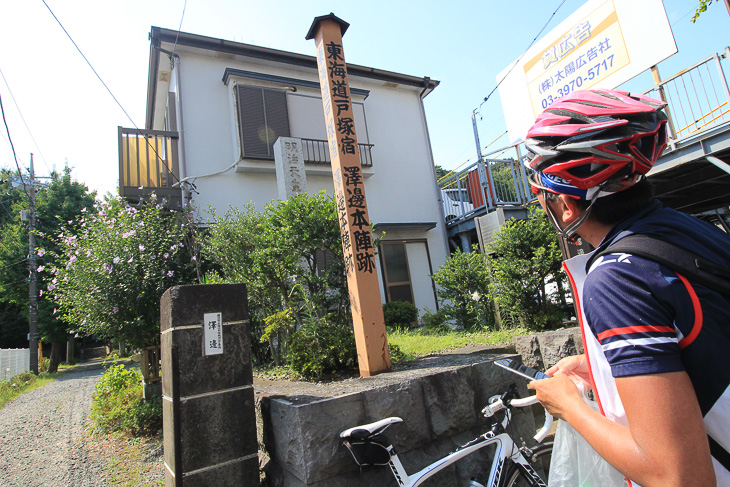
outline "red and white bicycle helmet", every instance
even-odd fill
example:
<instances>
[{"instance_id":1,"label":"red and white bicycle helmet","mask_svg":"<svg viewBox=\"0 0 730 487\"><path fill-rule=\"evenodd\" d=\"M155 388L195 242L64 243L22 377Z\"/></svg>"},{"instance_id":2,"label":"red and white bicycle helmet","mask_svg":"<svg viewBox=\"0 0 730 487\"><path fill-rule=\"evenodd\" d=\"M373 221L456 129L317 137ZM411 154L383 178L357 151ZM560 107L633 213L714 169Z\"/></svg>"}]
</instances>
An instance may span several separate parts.
<instances>
[{"instance_id":1,"label":"red and white bicycle helmet","mask_svg":"<svg viewBox=\"0 0 730 487\"><path fill-rule=\"evenodd\" d=\"M534 192L540 189L591 201L630 186L649 171L667 145L666 116L663 110L667 103L639 94L607 90L587 90L574 92L556 101L541 114L528 132L525 144L533 156L527 165L536 172L531 179Z\"/></svg>"}]
</instances>

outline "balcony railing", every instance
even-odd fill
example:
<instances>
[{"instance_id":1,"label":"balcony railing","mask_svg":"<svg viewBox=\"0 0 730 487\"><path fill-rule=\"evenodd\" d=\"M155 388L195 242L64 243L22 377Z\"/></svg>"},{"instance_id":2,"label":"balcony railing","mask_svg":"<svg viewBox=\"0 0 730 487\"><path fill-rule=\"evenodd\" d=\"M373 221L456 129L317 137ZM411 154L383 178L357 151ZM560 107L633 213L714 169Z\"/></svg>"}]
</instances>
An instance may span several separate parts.
<instances>
[{"instance_id":1,"label":"balcony railing","mask_svg":"<svg viewBox=\"0 0 730 487\"><path fill-rule=\"evenodd\" d=\"M523 205L534 199L527 181L527 172L521 161L521 154L518 146L509 146L491 154L503 153L507 151L514 151L516 157L507 159L485 159L481 162L477 161L458 172L439 181L443 209L447 224L453 224L477 214L502 206L510 206Z\"/></svg>"},{"instance_id":2,"label":"balcony railing","mask_svg":"<svg viewBox=\"0 0 730 487\"><path fill-rule=\"evenodd\" d=\"M649 96L662 99L668 103L668 113L670 120L670 144L673 148L677 141L698 135L702 132L730 121L730 91L728 87L728 82L723 70L723 59L727 64L730 53L730 49L726 48L725 54L714 54L677 74L661 82L645 92Z\"/></svg>"},{"instance_id":3,"label":"balcony railing","mask_svg":"<svg viewBox=\"0 0 730 487\"><path fill-rule=\"evenodd\" d=\"M331 162L328 142L324 140L311 139L301 138L305 162L315 164L330 164ZM372 152L373 144L366 144L358 143L360 157L361 167L373 167Z\"/></svg>"},{"instance_id":4,"label":"balcony railing","mask_svg":"<svg viewBox=\"0 0 730 487\"><path fill-rule=\"evenodd\" d=\"M118 131L119 147L119 175L120 195L130 200L135 201L154 192L158 196L167 199L172 206L179 204L181 200L181 190L172 186L179 180L179 169L177 149L178 132L130 129L119 127Z\"/></svg>"}]
</instances>

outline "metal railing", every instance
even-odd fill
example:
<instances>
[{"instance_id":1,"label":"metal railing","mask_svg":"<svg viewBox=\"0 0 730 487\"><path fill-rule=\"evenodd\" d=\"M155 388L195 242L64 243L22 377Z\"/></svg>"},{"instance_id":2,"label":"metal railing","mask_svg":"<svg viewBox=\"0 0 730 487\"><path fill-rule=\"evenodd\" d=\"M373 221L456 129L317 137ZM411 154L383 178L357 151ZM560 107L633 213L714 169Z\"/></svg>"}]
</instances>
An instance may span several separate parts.
<instances>
[{"instance_id":1,"label":"metal railing","mask_svg":"<svg viewBox=\"0 0 730 487\"><path fill-rule=\"evenodd\" d=\"M130 199L136 199L154 192L159 196L181 200L181 189L172 187L179 179L177 132L131 129L118 127L119 147L119 172L120 195Z\"/></svg>"},{"instance_id":2,"label":"metal railing","mask_svg":"<svg viewBox=\"0 0 730 487\"><path fill-rule=\"evenodd\" d=\"M477 214L502 206L517 206L526 204L534 199L527 180L527 171L522 163L522 158L519 145L512 145L486 155L503 154L508 151L514 151L515 157L505 158L489 158L473 163L460 171L446 178L442 179L439 183L444 214L447 224L453 224Z\"/></svg>"},{"instance_id":3,"label":"metal railing","mask_svg":"<svg viewBox=\"0 0 730 487\"><path fill-rule=\"evenodd\" d=\"M724 53L712 55L643 92L649 96L662 99L668 103L667 111L669 116L670 138L670 146L674 147L677 142L696 135L730 121L730 92L722 64L730 57L730 48L726 48Z\"/></svg>"},{"instance_id":4,"label":"metal railing","mask_svg":"<svg viewBox=\"0 0 730 487\"><path fill-rule=\"evenodd\" d=\"M311 139L301 138L305 162L315 164L330 164L331 162L328 141L324 140ZM373 167L372 152L373 144L365 144L359 143L358 145L361 163L362 167Z\"/></svg>"}]
</instances>

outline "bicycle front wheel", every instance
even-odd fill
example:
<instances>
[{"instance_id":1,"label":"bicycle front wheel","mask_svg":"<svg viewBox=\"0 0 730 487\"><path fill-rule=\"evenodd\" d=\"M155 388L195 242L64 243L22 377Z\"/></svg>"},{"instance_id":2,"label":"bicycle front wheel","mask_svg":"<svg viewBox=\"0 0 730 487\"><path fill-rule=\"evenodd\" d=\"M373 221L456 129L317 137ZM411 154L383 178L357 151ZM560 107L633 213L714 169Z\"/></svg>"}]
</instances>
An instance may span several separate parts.
<instances>
[{"instance_id":1,"label":"bicycle front wheel","mask_svg":"<svg viewBox=\"0 0 730 487\"><path fill-rule=\"evenodd\" d=\"M532 448L532 454L528 459L526 454L526 459L538 474L546 486L549 473L551 456L553 447L552 441ZM512 463L508 470L501 485L503 487L532 487L540 485L526 474L524 470L517 464Z\"/></svg>"}]
</instances>

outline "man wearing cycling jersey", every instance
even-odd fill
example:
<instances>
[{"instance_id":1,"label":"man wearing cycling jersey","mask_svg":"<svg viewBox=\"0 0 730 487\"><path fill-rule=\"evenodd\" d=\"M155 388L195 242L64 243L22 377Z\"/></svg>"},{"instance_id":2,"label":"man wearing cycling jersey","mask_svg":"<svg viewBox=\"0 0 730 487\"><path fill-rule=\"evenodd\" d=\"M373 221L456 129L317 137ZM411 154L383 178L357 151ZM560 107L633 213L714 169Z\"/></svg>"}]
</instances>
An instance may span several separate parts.
<instances>
[{"instance_id":1,"label":"man wearing cycling jersey","mask_svg":"<svg viewBox=\"0 0 730 487\"><path fill-rule=\"evenodd\" d=\"M730 299L649 259L627 254L607 254L587 266L590 255L579 256L564 263L576 296L586 355L566 358L547 371L552 378L531 382L541 402L552 414L569 422L602 456L637 485L648 486L730 485ZM726 268L730 268L730 237L715 226L662 206L654 197L644 177L666 146L666 119L663 102L639 95L607 90L577 91L557 101L538 117L525 142L531 153L531 186L558 231L564 238L582 237L600 251L629 234L646 234L669 241ZM592 387L600 407L600 415L584 403L576 384Z\"/></svg>"}]
</instances>

